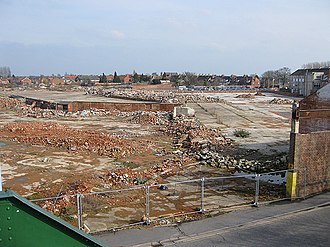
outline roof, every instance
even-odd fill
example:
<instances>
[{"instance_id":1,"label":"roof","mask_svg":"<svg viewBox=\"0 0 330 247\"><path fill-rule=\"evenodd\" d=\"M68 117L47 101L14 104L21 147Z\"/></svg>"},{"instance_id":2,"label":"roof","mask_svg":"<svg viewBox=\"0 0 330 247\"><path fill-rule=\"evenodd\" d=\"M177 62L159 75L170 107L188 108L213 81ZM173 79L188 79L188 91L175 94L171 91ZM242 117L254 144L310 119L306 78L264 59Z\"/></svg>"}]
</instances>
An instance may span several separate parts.
<instances>
[{"instance_id":1,"label":"roof","mask_svg":"<svg viewBox=\"0 0 330 247\"><path fill-rule=\"evenodd\" d=\"M326 85L310 95L300 101L300 109L304 110L307 109L326 109L330 110L330 84L326 84Z\"/></svg>"},{"instance_id":2,"label":"roof","mask_svg":"<svg viewBox=\"0 0 330 247\"><path fill-rule=\"evenodd\" d=\"M330 104L330 84L329 84L325 85L325 86L321 88L317 91L318 95L319 98L324 101L328 101Z\"/></svg>"},{"instance_id":3,"label":"roof","mask_svg":"<svg viewBox=\"0 0 330 247\"><path fill-rule=\"evenodd\" d=\"M105 246L91 236L76 228L59 218L46 211L10 190L5 191L0 191L0 228L2 229L1 238L1 246L18 246L33 247L46 246L51 247L59 246L82 247L84 246L99 247Z\"/></svg>"},{"instance_id":4,"label":"roof","mask_svg":"<svg viewBox=\"0 0 330 247\"><path fill-rule=\"evenodd\" d=\"M330 68L314 68L312 69L299 69L292 73L291 76L302 76L306 75L306 71L307 73L314 72L329 72Z\"/></svg>"},{"instance_id":5,"label":"roof","mask_svg":"<svg viewBox=\"0 0 330 247\"><path fill-rule=\"evenodd\" d=\"M89 80L87 79L92 80L99 80L99 76L95 75L78 75L77 78L79 78L81 80Z\"/></svg>"},{"instance_id":6,"label":"roof","mask_svg":"<svg viewBox=\"0 0 330 247\"><path fill-rule=\"evenodd\" d=\"M74 75L67 75L63 77L66 79L74 79L78 76Z\"/></svg>"}]
</instances>

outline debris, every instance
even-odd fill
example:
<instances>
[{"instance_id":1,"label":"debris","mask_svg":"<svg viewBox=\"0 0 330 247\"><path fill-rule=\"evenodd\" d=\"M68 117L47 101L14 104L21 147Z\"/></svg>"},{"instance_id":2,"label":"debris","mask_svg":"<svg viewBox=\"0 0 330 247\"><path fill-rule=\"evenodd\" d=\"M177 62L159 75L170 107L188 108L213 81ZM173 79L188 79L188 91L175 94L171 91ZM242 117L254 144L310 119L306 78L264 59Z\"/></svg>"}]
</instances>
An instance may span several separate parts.
<instances>
[{"instance_id":1,"label":"debris","mask_svg":"<svg viewBox=\"0 0 330 247\"><path fill-rule=\"evenodd\" d=\"M59 147L72 151L87 151L111 157L124 157L130 154L138 153L145 149L145 146L140 144L137 140L130 140L118 137L115 137L110 134L96 131L87 131L70 128L68 126L55 123L29 122L21 122L19 123L11 123L4 126L0 131L0 137L11 139L20 142L29 143L33 145L41 145Z\"/></svg>"},{"instance_id":2,"label":"debris","mask_svg":"<svg viewBox=\"0 0 330 247\"><path fill-rule=\"evenodd\" d=\"M272 99L270 102L269 100L269 104L280 104L278 105L287 104L293 104L294 102L294 100L288 99L279 98L276 98Z\"/></svg>"},{"instance_id":3,"label":"debris","mask_svg":"<svg viewBox=\"0 0 330 247\"><path fill-rule=\"evenodd\" d=\"M150 101L154 101L164 103L177 103L182 104L194 102L196 103L200 102L204 103L211 102L220 102L224 103L224 100L216 96L205 95L201 94L189 93L181 93L174 91L164 91L142 90L137 90L125 89L127 90L110 89L106 90L102 89L90 88L85 94L99 95L107 97L128 99L133 100Z\"/></svg>"},{"instance_id":4,"label":"debris","mask_svg":"<svg viewBox=\"0 0 330 247\"><path fill-rule=\"evenodd\" d=\"M235 97L236 98L255 98L255 96L251 94L241 94Z\"/></svg>"},{"instance_id":5,"label":"debris","mask_svg":"<svg viewBox=\"0 0 330 247\"><path fill-rule=\"evenodd\" d=\"M0 109L12 109L20 106L21 104L22 106L22 102L20 100L12 98L1 96L0 97Z\"/></svg>"}]
</instances>

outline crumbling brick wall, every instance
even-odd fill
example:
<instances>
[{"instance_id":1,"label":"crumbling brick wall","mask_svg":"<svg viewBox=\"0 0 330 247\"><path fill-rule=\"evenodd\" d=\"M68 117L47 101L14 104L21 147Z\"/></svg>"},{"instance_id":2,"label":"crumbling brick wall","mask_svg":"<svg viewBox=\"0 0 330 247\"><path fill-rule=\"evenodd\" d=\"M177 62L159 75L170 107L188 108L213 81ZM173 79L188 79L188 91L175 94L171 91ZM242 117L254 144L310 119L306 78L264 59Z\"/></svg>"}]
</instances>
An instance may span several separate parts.
<instances>
[{"instance_id":1,"label":"crumbling brick wall","mask_svg":"<svg viewBox=\"0 0 330 247\"><path fill-rule=\"evenodd\" d=\"M134 111L142 110L145 111L173 111L174 107L180 104L152 103L122 103L100 102L73 102L71 103L70 104L69 111L80 111L93 108L100 109L112 110L129 111L127 112Z\"/></svg>"},{"instance_id":2,"label":"crumbling brick wall","mask_svg":"<svg viewBox=\"0 0 330 247\"><path fill-rule=\"evenodd\" d=\"M296 192L298 197L306 196L321 192L330 189L330 131L322 131L306 134L297 134L296 141L295 168L300 169L306 168L306 174L302 171L297 171L297 183ZM305 179L306 181L306 188L305 185Z\"/></svg>"}]
</instances>

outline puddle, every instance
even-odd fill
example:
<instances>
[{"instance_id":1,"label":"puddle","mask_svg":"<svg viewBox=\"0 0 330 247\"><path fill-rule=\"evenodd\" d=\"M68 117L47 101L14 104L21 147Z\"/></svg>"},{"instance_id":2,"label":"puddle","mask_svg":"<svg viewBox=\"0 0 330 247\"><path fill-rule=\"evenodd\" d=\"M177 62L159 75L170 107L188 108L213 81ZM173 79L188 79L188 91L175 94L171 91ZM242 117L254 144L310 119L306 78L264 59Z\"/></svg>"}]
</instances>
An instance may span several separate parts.
<instances>
[{"instance_id":1,"label":"puddle","mask_svg":"<svg viewBox=\"0 0 330 247\"><path fill-rule=\"evenodd\" d=\"M264 174L260 175L260 181L269 183L278 185L282 185L282 184L286 183L287 176L287 172L277 172L279 173ZM241 172L236 171L234 174L235 176L239 176L250 175L252 174ZM254 175L253 177L247 177L247 179L255 180L253 179L255 179Z\"/></svg>"},{"instance_id":2,"label":"puddle","mask_svg":"<svg viewBox=\"0 0 330 247\"><path fill-rule=\"evenodd\" d=\"M0 143L0 148L6 145L5 143L1 142Z\"/></svg>"}]
</instances>

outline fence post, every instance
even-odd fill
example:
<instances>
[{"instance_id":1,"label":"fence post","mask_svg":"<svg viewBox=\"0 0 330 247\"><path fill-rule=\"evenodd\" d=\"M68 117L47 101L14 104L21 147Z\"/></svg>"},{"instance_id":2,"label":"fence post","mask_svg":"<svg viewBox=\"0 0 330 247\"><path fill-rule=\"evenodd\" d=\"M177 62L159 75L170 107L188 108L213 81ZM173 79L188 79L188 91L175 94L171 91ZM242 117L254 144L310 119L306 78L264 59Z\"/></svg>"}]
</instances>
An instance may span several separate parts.
<instances>
[{"instance_id":1,"label":"fence post","mask_svg":"<svg viewBox=\"0 0 330 247\"><path fill-rule=\"evenodd\" d=\"M205 179L203 176L201 179L201 205L200 212L204 213L203 212L205 211L204 206L204 201L205 185Z\"/></svg>"},{"instance_id":2,"label":"fence post","mask_svg":"<svg viewBox=\"0 0 330 247\"><path fill-rule=\"evenodd\" d=\"M258 206L259 195L260 187L260 174L256 174L255 177L256 182L255 195L255 200L253 206L259 207Z\"/></svg>"},{"instance_id":3,"label":"fence post","mask_svg":"<svg viewBox=\"0 0 330 247\"><path fill-rule=\"evenodd\" d=\"M304 199L306 199L307 187L306 189L307 185L307 169L305 166L304 171Z\"/></svg>"},{"instance_id":4,"label":"fence post","mask_svg":"<svg viewBox=\"0 0 330 247\"><path fill-rule=\"evenodd\" d=\"M78 229L80 229L81 231L82 227L82 195L79 193L76 194L77 209L77 213Z\"/></svg>"},{"instance_id":5,"label":"fence post","mask_svg":"<svg viewBox=\"0 0 330 247\"><path fill-rule=\"evenodd\" d=\"M146 191L146 210L145 214L146 216L145 220L145 224L149 225L150 223L150 186L147 186L145 187Z\"/></svg>"}]
</instances>

